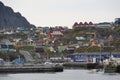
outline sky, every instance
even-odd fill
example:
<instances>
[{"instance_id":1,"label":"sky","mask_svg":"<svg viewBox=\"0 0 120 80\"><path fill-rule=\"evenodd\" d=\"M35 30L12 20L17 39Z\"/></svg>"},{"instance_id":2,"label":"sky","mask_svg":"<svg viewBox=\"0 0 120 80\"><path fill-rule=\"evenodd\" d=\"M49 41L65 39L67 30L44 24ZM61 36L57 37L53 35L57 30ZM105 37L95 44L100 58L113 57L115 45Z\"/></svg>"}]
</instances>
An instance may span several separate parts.
<instances>
[{"instance_id":1,"label":"sky","mask_svg":"<svg viewBox=\"0 0 120 80\"><path fill-rule=\"evenodd\" d=\"M73 22L88 22L92 21L93 23L106 22L113 22L115 18L116 18L120 17L120 0L0 0L1 1L7 6L11 7L15 12L19 12L23 15L22 16L26 17L26 18L30 23L35 25L38 26L43 26L41 27L48 26L64 26L73 27L71 26L75 23Z\"/></svg>"}]
</instances>

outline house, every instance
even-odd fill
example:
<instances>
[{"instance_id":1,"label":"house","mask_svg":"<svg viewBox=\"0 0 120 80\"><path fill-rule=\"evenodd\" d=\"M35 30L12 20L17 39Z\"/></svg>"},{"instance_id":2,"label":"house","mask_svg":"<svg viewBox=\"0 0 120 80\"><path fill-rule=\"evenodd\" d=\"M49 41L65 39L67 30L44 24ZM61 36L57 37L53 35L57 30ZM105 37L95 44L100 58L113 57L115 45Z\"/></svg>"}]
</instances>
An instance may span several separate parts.
<instances>
[{"instance_id":1,"label":"house","mask_svg":"<svg viewBox=\"0 0 120 80\"><path fill-rule=\"evenodd\" d=\"M114 22L116 26L120 26L120 18L115 18L115 22Z\"/></svg>"},{"instance_id":2,"label":"house","mask_svg":"<svg viewBox=\"0 0 120 80\"><path fill-rule=\"evenodd\" d=\"M0 32L0 34L3 34L5 30L3 29L1 29Z\"/></svg>"},{"instance_id":3,"label":"house","mask_svg":"<svg viewBox=\"0 0 120 80\"><path fill-rule=\"evenodd\" d=\"M14 33L12 27L8 27L4 29L4 34L13 34Z\"/></svg>"},{"instance_id":4,"label":"house","mask_svg":"<svg viewBox=\"0 0 120 80\"><path fill-rule=\"evenodd\" d=\"M53 31L51 34L52 37L59 37L57 38L64 36L62 35L64 34L59 31Z\"/></svg>"},{"instance_id":5,"label":"house","mask_svg":"<svg viewBox=\"0 0 120 80\"><path fill-rule=\"evenodd\" d=\"M45 44L46 43L42 40L37 40L36 42L36 46L44 46Z\"/></svg>"},{"instance_id":6,"label":"house","mask_svg":"<svg viewBox=\"0 0 120 80\"><path fill-rule=\"evenodd\" d=\"M35 36L37 35L33 32L31 30L28 34L28 41L33 42L35 41Z\"/></svg>"},{"instance_id":7,"label":"house","mask_svg":"<svg viewBox=\"0 0 120 80\"><path fill-rule=\"evenodd\" d=\"M72 27L74 28L81 27L94 27L94 25L91 21L89 22L79 22L79 24L76 22L74 23Z\"/></svg>"},{"instance_id":8,"label":"house","mask_svg":"<svg viewBox=\"0 0 120 80\"><path fill-rule=\"evenodd\" d=\"M4 28L0 29L0 33L3 34L13 34L14 33L11 27L7 27L9 28Z\"/></svg>"},{"instance_id":9,"label":"house","mask_svg":"<svg viewBox=\"0 0 120 80\"><path fill-rule=\"evenodd\" d=\"M27 28L25 27L17 27L16 33L17 31L17 33L27 30Z\"/></svg>"},{"instance_id":10,"label":"house","mask_svg":"<svg viewBox=\"0 0 120 80\"><path fill-rule=\"evenodd\" d=\"M95 27L98 28L108 28L112 27L112 23L108 22L101 22L103 23L99 23L95 24Z\"/></svg>"},{"instance_id":11,"label":"house","mask_svg":"<svg viewBox=\"0 0 120 80\"><path fill-rule=\"evenodd\" d=\"M7 51L12 52L16 52L16 50L12 43L8 40L5 40L1 42L0 45L0 52L9 52Z\"/></svg>"},{"instance_id":12,"label":"house","mask_svg":"<svg viewBox=\"0 0 120 80\"><path fill-rule=\"evenodd\" d=\"M77 36L76 39L76 40L81 41L86 40L85 37L81 36Z\"/></svg>"}]
</instances>

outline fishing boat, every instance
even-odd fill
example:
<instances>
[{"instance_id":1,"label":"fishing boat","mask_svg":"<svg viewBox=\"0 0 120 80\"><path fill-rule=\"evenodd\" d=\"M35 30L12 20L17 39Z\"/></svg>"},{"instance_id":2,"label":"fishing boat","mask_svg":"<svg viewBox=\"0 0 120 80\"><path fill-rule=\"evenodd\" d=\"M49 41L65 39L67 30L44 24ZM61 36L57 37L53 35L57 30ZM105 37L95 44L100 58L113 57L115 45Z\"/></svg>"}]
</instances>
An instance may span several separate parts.
<instances>
[{"instance_id":1,"label":"fishing boat","mask_svg":"<svg viewBox=\"0 0 120 80\"><path fill-rule=\"evenodd\" d=\"M106 73L114 73L118 72L117 69L117 68L119 65L120 64L118 59L113 57L111 54L109 61L109 64L105 66L104 71Z\"/></svg>"}]
</instances>

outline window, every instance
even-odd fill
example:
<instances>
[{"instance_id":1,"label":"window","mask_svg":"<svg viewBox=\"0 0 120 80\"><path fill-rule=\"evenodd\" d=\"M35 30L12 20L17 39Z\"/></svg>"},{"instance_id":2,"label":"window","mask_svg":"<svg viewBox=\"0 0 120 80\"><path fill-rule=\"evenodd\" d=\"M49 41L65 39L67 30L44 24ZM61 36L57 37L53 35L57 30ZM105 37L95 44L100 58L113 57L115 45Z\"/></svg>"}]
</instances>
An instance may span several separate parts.
<instances>
[{"instance_id":1,"label":"window","mask_svg":"<svg viewBox=\"0 0 120 80\"><path fill-rule=\"evenodd\" d=\"M9 50L10 49L14 49L14 46L12 45L8 45Z\"/></svg>"},{"instance_id":2,"label":"window","mask_svg":"<svg viewBox=\"0 0 120 80\"><path fill-rule=\"evenodd\" d=\"M7 48L7 45L2 44L1 47L2 48Z\"/></svg>"}]
</instances>

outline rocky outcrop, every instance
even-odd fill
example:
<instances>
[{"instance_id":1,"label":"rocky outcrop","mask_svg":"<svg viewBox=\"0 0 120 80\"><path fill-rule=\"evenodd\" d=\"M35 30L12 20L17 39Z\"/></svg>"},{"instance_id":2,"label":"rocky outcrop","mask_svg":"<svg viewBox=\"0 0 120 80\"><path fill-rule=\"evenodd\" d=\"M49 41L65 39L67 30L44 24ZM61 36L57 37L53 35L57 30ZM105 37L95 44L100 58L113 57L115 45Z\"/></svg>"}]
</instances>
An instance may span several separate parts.
<instances>
[{"instance_id":1,"label":"rocky outcrop","mask_svg":"<svg viewBox=\"0 0 120 80\"><path fill-rule=\"evenodd\" d=\"M1 1L0 3L0 28L5 27L3 28L11 27L15 29L18 27L32 28L35 27L35 26L31 24L27 21L25 17L24 17L18 12L15 13L12 8L9 7L4 5Z\"/></svg>"}]
</instances>

